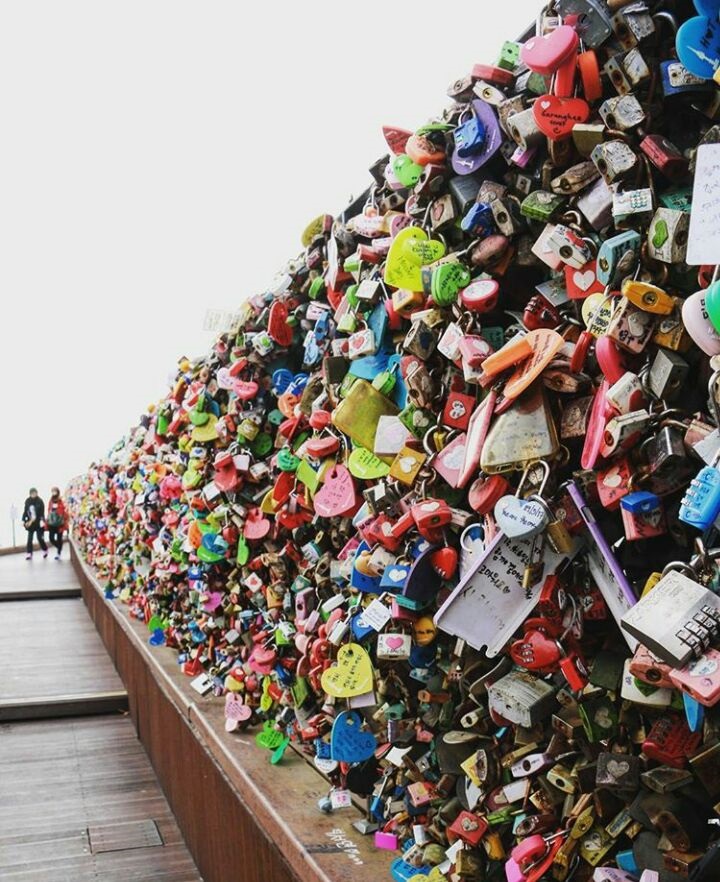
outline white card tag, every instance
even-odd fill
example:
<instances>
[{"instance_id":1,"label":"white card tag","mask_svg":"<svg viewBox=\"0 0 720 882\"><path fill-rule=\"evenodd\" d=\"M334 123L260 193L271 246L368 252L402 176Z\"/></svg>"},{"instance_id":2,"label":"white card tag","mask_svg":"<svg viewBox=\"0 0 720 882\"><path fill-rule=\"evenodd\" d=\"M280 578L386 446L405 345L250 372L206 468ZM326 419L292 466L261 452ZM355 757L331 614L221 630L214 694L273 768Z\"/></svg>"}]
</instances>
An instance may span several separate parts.
<instances>
[{"instance_id":1,"label":"white card tag","mask_svg":"<svg viewBox=\"0 0 720 882\"><path fill-rule=\"evenodd\" d=\"M349 790L333 790L330 794L330 799L333 810L334 809L349 807L352 805L351 795Z\"/></svg>"},{"instance_id":2,"label":"white card tag","mask_svg":"<svg viewBox=\"0 0 720 882\"><path fill-rule=\"evenodd\" d=\"M711 264L720 264L720 144L704 144L697 149L696 165L692 201L692 206L686 262L690 265Z\"/></svg>"}]
</instances>

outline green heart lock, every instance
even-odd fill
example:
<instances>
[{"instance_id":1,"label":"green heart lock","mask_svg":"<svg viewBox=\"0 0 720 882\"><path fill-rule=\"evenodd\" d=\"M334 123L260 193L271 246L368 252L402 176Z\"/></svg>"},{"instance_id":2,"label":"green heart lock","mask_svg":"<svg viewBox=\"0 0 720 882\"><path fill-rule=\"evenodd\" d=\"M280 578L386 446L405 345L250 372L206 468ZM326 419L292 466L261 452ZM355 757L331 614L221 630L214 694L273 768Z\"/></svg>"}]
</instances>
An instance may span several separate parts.
<instances>
[{"instance_id":1,"label":"green heart lock","mask_svg":"<svg viewBox=\"0 0 720 882\"><path fill-rule=\"evenodd\" d=\"M287 448L282 448L277 455L277 464L279 469L284 472L296 472L300 464L300 459L296 456Z\"/></svg>"},{"instance_id":2,"label":"green heart lock","mask_svg":"<svg viewBox=\"0 0 720 882\"><path fill-rule=\"evenodd\" d=\"M392 164L393 172L403 187L410 188L415 186L419 180L423 171L423 167L413 161L410 157L405 154L401 154L394 159Z\"/></svg>"},{"instance_id":3,"label":"green heart lock","mask_svg":"<svg viewBox=\"0 0 720 882\"><path fill-rule=\"evenodd\" d=\"M460 290L469 284L471 277L469 270L460 263L446 263L433 270L431 284L431 292L433 299L438 306L449 306L456 302Z\"/></svg>"},{"instance_id":4,"label":"green heart lock","mask_svg":"<svg viewBox=\"0 0 720 882\"><path fill-rule=\"evenodd\" d=\"M266 721L263 726L262 732L258 733L255 739L257 744L262 747L269 750L277 750L284 740L283 734L275 729L272 722Z\"/></svg>"}]
</instances>

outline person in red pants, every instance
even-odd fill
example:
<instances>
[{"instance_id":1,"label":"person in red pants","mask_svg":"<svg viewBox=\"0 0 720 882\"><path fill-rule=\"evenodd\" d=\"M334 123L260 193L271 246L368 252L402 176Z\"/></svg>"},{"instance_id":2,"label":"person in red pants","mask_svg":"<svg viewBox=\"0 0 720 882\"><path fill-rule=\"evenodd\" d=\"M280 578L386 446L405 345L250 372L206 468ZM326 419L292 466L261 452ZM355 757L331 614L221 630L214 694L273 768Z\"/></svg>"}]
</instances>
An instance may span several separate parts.
<instances>
[{"instance_id":1,"label":"person in red pants","mask_svg":"<svg viewBox=\"0 0 720 882\"><path fill-rule=\"evenodd\" d=\"M50 544L56 548L55 560L60 560L63 546L63 533L67 527L67 515L65 506L60 494L60 489L54 486L51 490L51 496L48 503L46 521L49 533L49 538Z\"/></svg>"}]
</instances>

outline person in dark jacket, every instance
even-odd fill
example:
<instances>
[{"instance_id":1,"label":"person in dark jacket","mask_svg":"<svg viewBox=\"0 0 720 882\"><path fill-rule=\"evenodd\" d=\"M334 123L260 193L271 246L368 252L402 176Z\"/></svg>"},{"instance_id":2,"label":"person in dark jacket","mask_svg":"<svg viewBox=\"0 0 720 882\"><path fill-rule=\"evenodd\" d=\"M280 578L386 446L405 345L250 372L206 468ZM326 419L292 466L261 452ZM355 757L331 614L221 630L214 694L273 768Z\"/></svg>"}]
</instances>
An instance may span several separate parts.
<instances>
[{"instance_id":1,"label":"person in dark jacket","mask_svg":"<svg viewBox=\"0 0 720 882\"><path fill-rule=\"evenodd\" d=\"M45 506L43 501L39 496L36 488L31 488L28 497L25 501L22 519L25 528L27 532L26 559L28 560L32 559L34 537L37 536L38 541L43 551L43 557L46 558L48 554L48 549L43 537L44 529Z\"/></svg>"},{"instance_id":2,"label":"person in dark jacket","mask_svg":"<svg viewBox=\"0 0 720 882\"><path fill-rule=\"evenodd\" d=\"M49 541L51 545L55 547L57 551L55 559L60 561L63 543L63 533L67 528L67 515L65 506L60 494L60 489L54 486L51 490L51 496L48 503L46 521L49 534Z\"/></svg>"}]
</instances>

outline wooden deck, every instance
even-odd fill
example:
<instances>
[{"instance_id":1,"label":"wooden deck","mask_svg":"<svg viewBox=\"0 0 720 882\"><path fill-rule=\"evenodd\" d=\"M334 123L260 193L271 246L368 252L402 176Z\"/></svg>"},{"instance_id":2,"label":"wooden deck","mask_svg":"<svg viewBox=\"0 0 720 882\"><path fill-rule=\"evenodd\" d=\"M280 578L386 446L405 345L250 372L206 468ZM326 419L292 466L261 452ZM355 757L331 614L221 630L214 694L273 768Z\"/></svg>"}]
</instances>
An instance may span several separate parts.
<instances>
[{"instance_id":1,"label":"wooden deck","mask_svg":"<svg viewBox=\"0 0 720 882\"><path fill-rule=\"evenodd\" d=\"M0 723L0 879L33 882L156 882L194 882L201 879L129 716L117 711L128 703L125 690L80 599L18 599L0 603L0 619L5 637L0 644L0 663L5 674L0 679L0 720L15 720ZM26 588L41 596L59 586L80 592L71 563L14 556L0 556L0 592ZM102 716L75 716L80 713L106 714Z\"/></svg>"},{"instance_id":2,"label":"wooden deck","mask_svg":"<svg viewBox=\"0 0 720 882\"><path fill-rule=\"evenodd\" d=\"M80 587L75 576L69 557L69 547L64 547L62 561L54 561L54 547L48 558L43 559L41 551L35 551L32 561L26 561L24 553L19 553L8 555L0 555L0 601L26 599L26 598L39 599L45 597L57 598L62 597L80 597ZM0 618L4 614L0 608Z\"/></svg>"}]
</instances>

